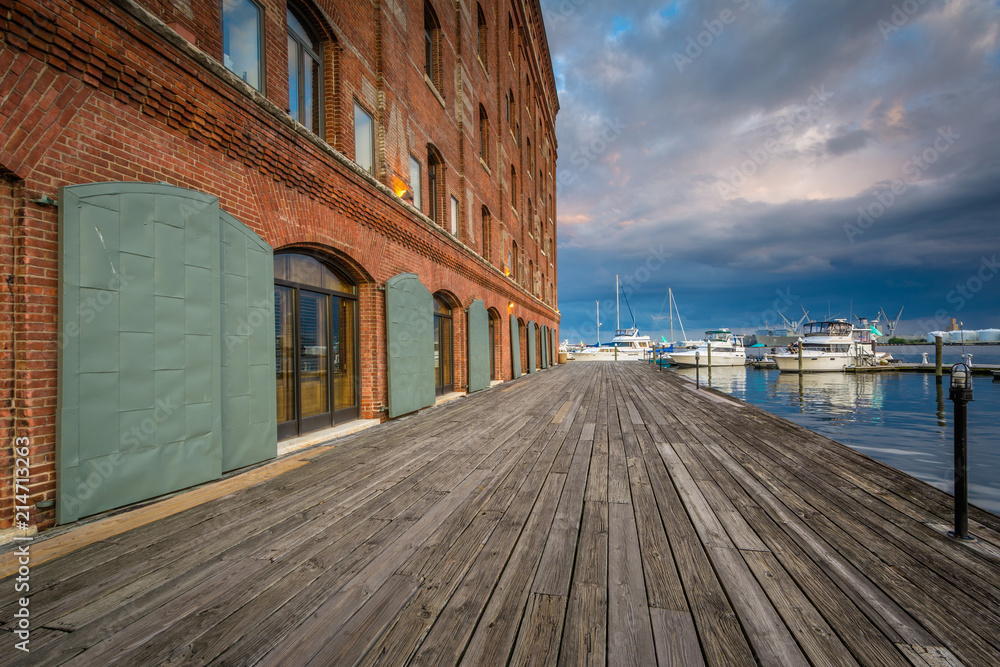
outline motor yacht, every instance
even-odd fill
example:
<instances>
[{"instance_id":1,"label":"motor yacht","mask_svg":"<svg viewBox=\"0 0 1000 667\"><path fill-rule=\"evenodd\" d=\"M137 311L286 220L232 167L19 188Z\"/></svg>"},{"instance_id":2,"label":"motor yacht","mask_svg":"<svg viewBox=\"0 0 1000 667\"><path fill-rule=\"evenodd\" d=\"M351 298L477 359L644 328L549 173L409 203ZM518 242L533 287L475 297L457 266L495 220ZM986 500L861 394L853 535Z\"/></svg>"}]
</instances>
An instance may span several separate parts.
<instances>
[{"instance_id":1,"label":"motor yacht","mask_svg":"<svg viewBox=\"0 0 1000 667\"><path fill-rule=\"evenodd\" d=\"M705 338L697 348L668 353L667 358L671 363L680 366L693 367L697 365L717 367L730 366L743 366L746 362L746 355L742 337L734 334L728 329L706 330Z\"/></svg>"},{"instance_id":2,"label":"motor yacht","mask_svg":"<svg viewBox=\"0 0 1000 667\"><path fill-rule=\"evenodd\" d=\"M781 352L777 352L771 356L781 372L799 372L799 354L798 345L802 347L802 372L820 372L843 371L848 365L871 365L877 362L869 344L855 339L855 329L852 324L842 319L812 322L803 326L804 337Z\"/></svg>"}]
</instances>

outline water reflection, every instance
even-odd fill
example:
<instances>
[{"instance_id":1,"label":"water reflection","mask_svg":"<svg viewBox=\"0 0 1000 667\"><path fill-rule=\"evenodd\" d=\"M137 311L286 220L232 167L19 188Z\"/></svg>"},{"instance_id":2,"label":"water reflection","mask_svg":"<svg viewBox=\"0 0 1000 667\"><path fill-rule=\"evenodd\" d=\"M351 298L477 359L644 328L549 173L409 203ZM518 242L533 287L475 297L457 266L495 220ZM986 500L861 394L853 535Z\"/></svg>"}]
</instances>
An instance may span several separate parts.
<instances>
[{"instance_id":1,"label":"water reflection","mask_svg":"<svg viewBox=\"0 0 1000 667\"><path fill-rule=\"evenodd\" d=\"M947 400L944 383L938 383L933 373L887 373L855 374L837 373L789 374L740 368L714 368L711 377L712 386L840 442L948 492L953 489L953 435L950 424L953 407ZM994 384L989 376L975 376L974 381L975 401L969 405L969 457L970 503L1000 514L1000 447L995 444L993 435L1000 420L1000 382ZM694 378L694 368L672 371ZM702 383L707 379L703 368Z\"/></svg>"}]
</instances>

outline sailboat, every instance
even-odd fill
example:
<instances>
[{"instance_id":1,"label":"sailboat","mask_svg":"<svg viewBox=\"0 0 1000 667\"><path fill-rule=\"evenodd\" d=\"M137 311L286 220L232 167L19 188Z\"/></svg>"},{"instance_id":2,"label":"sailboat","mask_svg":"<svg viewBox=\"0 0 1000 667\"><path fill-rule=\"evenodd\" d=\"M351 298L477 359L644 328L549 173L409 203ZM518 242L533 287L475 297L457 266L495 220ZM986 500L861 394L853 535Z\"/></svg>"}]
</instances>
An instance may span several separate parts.
<instances>
[{"instance_id":1,"label":"sailboat","mask_svg":"<svg viewBox=\"0 0 1000 667\"><path fill-rule=\"evenodd\" d=\"M669 355L670 353L696 349L701 345L702 340L687 340L682 320L674 297L672 292L672 288L668 287L668 293L666 298L669 302L668 308L670 323L670 341L663 340L666 346L663 356ZM675 312L682 335L682 339L678 341L674 336L674 328L673 323Z\"/></svg>"},{"instance_id":2,"label":"sailboat","mask_svg":"<svg viewBox=\"0 0 1000 667\"><path fill-rule=\"evenodd\" d=\"M654 348L649 336L640 335L635 325L634 313L632 314L633 320L631 328L624 329L620 328L620 290L619 277L616 273L616 324L615 335L607 346L588 347L578 352L576 358L580 360L639 360Z\"/></svg>"}]
</instances>

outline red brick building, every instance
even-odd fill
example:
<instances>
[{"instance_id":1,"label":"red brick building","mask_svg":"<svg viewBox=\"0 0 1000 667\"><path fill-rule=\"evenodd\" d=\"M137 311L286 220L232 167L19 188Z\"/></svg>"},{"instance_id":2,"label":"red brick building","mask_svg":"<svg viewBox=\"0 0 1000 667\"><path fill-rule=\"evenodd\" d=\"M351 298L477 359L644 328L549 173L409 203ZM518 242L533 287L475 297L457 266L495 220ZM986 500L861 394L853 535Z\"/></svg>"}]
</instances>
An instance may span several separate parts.
<instances>
[{"instance_id":1,"label":"red brick building","mask_svg":"<svg viewBox=\"0 0 1000 667\"><path fill-rule=\"evenodd\" d=\"M0 0L0 392L1 530L20 522L46 526L173 490L274 455L240 449L263 433L279 440L355 419L389 418L432 403L435 395L478 388L553 364L557 337L555 173L557 94L538 0L395 0L362 3L343 0ZM15 456L14 441L27 448L28 456Z\"/></svg>"}]
</instances>

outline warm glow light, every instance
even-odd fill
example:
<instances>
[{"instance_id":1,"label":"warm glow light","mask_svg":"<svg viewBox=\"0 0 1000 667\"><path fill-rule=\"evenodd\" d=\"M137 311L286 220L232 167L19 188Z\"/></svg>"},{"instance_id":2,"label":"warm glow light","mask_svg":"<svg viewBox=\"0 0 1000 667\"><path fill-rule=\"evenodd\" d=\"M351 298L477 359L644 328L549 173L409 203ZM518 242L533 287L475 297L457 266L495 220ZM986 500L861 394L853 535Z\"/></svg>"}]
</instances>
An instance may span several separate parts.
<instances>
[{"instance_id":1,"label":"warm glow light","mask_svg":"<svg viewBox=\"0 0 1000 667\"><path fill-rule=\"evenodd\" d=\"M407 185L404 182L397 178L393 178L393 190L397 197L403 198L403 197L408 191Z\"/></svg>"}]
</instances>

